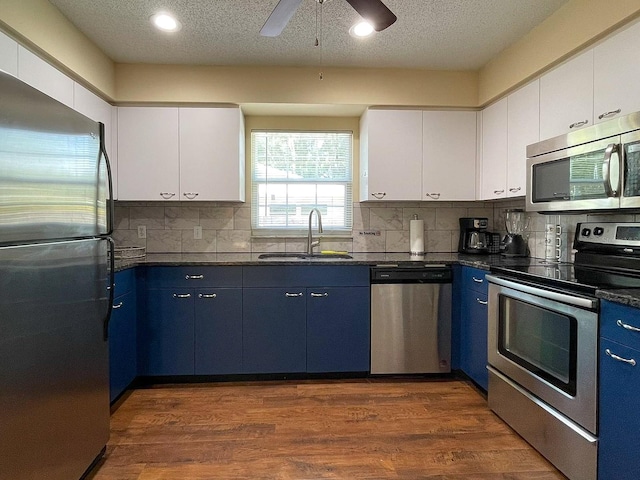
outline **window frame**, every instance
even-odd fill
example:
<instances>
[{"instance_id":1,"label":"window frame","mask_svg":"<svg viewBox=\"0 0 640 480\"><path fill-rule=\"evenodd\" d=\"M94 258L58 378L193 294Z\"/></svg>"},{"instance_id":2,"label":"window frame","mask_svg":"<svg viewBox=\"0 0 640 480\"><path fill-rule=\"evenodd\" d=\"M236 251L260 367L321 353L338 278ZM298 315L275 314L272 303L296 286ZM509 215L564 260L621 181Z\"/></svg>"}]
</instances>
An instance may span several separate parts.
<instances>
[{"instance_id":1,"label":"window frame","mask_svg":"<svg viewBox=\"0 0 640 480\"><path fill-rule=\"evenodd\" d=\"M308 235L308 227L306 222L302 225L288 226L262 227L257 225L258 221L259 197L258 199L259 185L265 183L274 184L291 185L308 183L316 186L321 185L345 185L345 227L333 227L327 224L323 215L323 225L324 229L323 236L336 238L343 237L352 237L353 228L354 165L354 133L352 129L274 129L256 128L251 130L250 137L250 187L251 231L253 237L266 237L297 238ZM349 153L348 180L333 181L329 180L325 181L318 179L295 181L288 179L272 179L271 181L263 182L256 178L256 164L254 138L255 133L261 134L278 133L284 134L291 133L307 133L311 134L336 133L349 135ZM312 225L315 229L317 222L314 218ZM317 206L318 205L309 205L309 211ZM288 201L285 207L289 207Z\"/></svg>"}]
</instances>

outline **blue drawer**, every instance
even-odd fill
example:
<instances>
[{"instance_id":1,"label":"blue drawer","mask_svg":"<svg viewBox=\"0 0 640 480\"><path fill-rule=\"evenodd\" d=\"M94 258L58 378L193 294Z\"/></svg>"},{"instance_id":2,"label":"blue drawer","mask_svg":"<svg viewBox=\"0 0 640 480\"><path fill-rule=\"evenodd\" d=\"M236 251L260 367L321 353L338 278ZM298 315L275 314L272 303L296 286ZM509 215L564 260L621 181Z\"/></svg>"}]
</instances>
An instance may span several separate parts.
<instances>
[{"instance_id":1,"label":"blue drawer","mask_svg":"<svg viewBox=\"0 0 640 480\"><path fill-rule=\"evenodd\" d=\"M285 266L247 266L243 268L243 286L248 287L279 287L298 286L302 287L315 286L369 286L369 281L370 270L368 266L355 266L315 265L311 266L305 265L287 265Z\"/></svg>"},{"instance_id":2,"label":"blue drawer","mask_svg":"<svg viewBox=\"0 0 640 480\"><path fill-rule=\"evenodd\" d=\"M115 273L115 284L114 297L120 296L130 292L135 289L136 276L136 268L131 268L129 269L123 270Z\"/></svg>"},{"instance_id":3,"label":"blue drawer","mask_svg":"<svg viewBox=\"0 0 640 480\"><path fill-rule=\"evenodd\" d=\"M600 332L601 336L635 349L640 350L640 331L634 331L633 329L640 329L640 309L635 308L607 301L603 301L601 305L601 317Z\"/></svg>"},{"instance_id":4,"label":"blue drawer","mask_svg":"<svg viewBox=\"0 0 640 480\"><path fill-rule=\"evenodd\" d=\"M176 266L174 267L147 267L146 272L147 288L189 288L212 287L242 287L242 266Z\"/></svg>"},{"instance_id":5,"label":"blue drawer","mask_svg":"<svg viewBox=\"0 0 640 480\"><path fill-rule=\"evenodd\" d=\"M462 267L462 282L463 288L472 290L485 295L488 293L488 283L485 276L489 271L471 267Z\"/></svg>"}]
</instances>

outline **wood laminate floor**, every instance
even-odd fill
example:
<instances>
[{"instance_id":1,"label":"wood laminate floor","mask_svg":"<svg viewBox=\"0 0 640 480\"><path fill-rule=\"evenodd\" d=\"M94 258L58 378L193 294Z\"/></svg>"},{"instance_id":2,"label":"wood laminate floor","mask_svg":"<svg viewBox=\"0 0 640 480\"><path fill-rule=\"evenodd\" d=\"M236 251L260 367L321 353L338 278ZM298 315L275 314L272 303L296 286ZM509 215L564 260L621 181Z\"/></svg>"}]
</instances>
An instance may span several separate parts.
<instances>
[{"instance_id":1,"label":"wood laminate floor","mask_svg":"<svg viewBox=\"0 0 640 480\"><path fill-rule=\"evenodd\" d=\"M91 480L130 480L278 479L287 480L314 479L392 479L485 480L489 479L530 480L565 479L560 473L488 409L486 401L473 387L462 381L384 380L351 380L347 381L321 381L205 384L162 387L133 391L112 415L111 437L104 460L87 478Z\"/></svg>"}]
</instances>

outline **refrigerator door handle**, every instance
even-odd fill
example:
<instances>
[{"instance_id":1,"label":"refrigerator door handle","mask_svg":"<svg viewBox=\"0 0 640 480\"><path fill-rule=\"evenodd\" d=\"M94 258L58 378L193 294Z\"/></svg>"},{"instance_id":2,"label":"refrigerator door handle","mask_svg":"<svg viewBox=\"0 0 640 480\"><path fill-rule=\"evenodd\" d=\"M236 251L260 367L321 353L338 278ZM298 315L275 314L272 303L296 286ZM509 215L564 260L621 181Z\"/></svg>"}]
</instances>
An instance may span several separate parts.
<instances>
[{"instance_id":1,"label":"refrigerator door handle","mask_svg":"<svg viewBox=\"0 0 640 480\"><path fill-rule=\"evenodd\" d=\"M111 164L107 152L105 142L105 127L103 123L99 121L100 147L100 151L105 160L106 167L107 171L108 191L109 194L107 210L107 231L104 235L112 235L115 215L114 210L113 185Z\"/></svg>"},{"instance_id":2,"label":"refrigerator door handle","mask_svg":"<svg viewBox=\"0 0 640 480\"><path fill-rule=\"evenodd\" d=\"M109 334L109 324L113 308L115 285L115 242L110 238L105 238L109 243L109 285L106 287L109 293L108 298L108 303L106 315L103 321L103 340L108 342Z\"/></svg>"}]
</instances>

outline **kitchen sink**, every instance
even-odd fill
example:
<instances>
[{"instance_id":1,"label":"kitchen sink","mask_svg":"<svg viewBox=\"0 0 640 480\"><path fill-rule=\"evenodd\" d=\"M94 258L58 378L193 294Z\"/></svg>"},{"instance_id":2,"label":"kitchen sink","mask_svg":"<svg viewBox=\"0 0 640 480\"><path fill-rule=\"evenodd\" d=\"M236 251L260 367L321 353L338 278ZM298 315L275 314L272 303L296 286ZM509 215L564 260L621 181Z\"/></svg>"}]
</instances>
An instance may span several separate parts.
<instances>
[{"instance_id":1,"label":"kitchen sink","mask_svg":"<svg viewBox=\"0 0 640 480\"><path fill-rule=\"evenodd\" d=\"M257 259L271 259L275 260L280 259L289 259L287 260L298 259L306 260L315 259L352 259L353 257L347 254L332 254L314 253L310 254L306 253L273 252L274 253L264 253L259 255Z\"/></svg>"}]
</instances>

